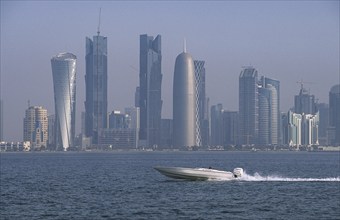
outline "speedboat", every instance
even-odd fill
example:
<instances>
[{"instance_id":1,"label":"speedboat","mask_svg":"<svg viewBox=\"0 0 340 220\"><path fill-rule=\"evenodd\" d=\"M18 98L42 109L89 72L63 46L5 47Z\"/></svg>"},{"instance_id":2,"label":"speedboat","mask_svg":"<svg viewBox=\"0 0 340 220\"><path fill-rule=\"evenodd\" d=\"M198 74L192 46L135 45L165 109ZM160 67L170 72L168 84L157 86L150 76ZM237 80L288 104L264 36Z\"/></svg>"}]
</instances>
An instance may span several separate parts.
<instances>
[{"instance_id":1,"label":"speedboat","mask_svg":"<svg viewBox=\"0 0 340 220\"><path fill-rule=\"evenodd\" d=\"M232 171L234 172L218 170L210 168L194 168L174 167L154 167L154 169L158 171L162 174L168 177L176 179L191 180L195 181L196 180L233 180L239 178L243 175L243 169L241 168L236 168Z\"/></svg>"}]
</instances>

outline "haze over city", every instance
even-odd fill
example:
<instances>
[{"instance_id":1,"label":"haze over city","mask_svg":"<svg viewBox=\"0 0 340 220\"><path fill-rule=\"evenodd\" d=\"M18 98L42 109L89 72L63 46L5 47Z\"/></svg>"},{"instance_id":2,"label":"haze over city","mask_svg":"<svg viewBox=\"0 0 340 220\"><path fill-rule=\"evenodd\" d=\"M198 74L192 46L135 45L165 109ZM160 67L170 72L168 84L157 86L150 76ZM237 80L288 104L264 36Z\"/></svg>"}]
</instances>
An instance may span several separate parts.
<instances>
[{"instance_id":1,"label":"haze over city","mask_svg":"<svg viewBox=\"0 0 340 220\"><path fill-rule=\"evenodd\" d=\"M253 65L260 74L279 80L281 84L281 111L285 112L293 106L294 96L299 93L300 85L296 81L305 80L304 86L321 102L328 103L328 94L331 87L339 82L339 1L260 2L237 2L231 1L199 2L155 2L151 1L113 2L33 2L1 1L1 83L0 96L4 103L4 138L12 142L22 140L22 120L29 101L33 105L40 105L48 109L49 114L54 114L54 106L51 58L61 52L71 52L77 56L77 119L76 128L78 134L80 129L80 113L84 111L85 89L85 38L96 35L98 26L99 8L101 8L100 33L108 38L108 110L121 110L134 104L134 92L139 83L139 34L162 35L162 95L163 103L162 114L163 118L172 118L172 90L175 60L177 55L183 51L183 38L187 39L187 50L195 59L206 60L206 88L211 106L221 102L226 110L238 110L238 78L243 66Z\"/></svg>"}]
</instances>

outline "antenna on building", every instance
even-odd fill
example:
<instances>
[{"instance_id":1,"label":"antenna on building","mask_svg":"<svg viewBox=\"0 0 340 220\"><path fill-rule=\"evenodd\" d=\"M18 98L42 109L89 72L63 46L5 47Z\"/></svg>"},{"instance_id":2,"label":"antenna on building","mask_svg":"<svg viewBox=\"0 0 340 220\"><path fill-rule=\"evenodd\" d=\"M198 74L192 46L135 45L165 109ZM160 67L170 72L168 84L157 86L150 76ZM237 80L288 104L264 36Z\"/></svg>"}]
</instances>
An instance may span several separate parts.
<instances>
[{"instance_id":1,"label":"antenna on building","mask_svg":"<svg viewBox=\"0 0 340 220\"><path fill-rule=\"evenodd\" d=\"M99 37L100 34L100 29L101 15L101 9L100 7L99 15L99 19L97 33Z\"/></svg>"},{"instance_id":2,"label":"antenna on building","mask_svg":"<svg viewBox=\"0 0 340 220\"><path fill-rule=\"evenodd\" d=\"M30 100L28 100L28 109L30 106Z\"/></svg>"},{"instance_id":3,"label":"antenna on building","mask_svg":"<svg viewBox=\"0 0 340 220\"><path fill-rule=\"evenodd\" d=\"M183 47L183 52L186 53L186 38L184 38Z\"/></svg>"},{"instance_id":4,"label":"antenna on building","mask_svg":"<svg viewBox=\"0 0 340 220\"><path fill-rule=\"evenodd\" d=\"M299 83L301 87L301 91L303 88L303 84L315 84L313 82L309 82L303 81L303 79L301 79L301 80L296 82L298 85Z\"/></svg>"}]
</instances>

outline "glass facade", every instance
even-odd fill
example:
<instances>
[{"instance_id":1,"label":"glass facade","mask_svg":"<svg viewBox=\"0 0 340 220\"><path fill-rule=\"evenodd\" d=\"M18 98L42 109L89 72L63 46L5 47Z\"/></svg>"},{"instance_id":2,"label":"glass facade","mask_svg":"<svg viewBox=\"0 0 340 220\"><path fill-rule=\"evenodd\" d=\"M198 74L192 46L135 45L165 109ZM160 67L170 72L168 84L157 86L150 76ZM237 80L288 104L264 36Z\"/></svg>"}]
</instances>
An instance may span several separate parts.
<instances>
[{"instance_id":1,"label":"glass facade","mask_svg":"<svg viewBox=\"0 0 340 220\"><path fill-rule=\"evenodd\" d=\"M3 102L0 98L0 142L3 141Z\"/></svg>"},{"instance_id":2,"label":"glass facade","mask_svg":"<svg viewBox=\"0 0 340 220\"><path fill-rule=\"evenodd\" d=\"M329 136L330 136L328 143L334 146L339 146L340 144L340 85L338 84L339 85L334 85L331 89L329 93L329 128L330 132ZM333 133L332 135L330 134Z\"/></svg>"},{"instance_id":3,"label":"glass facade","mask_svg":"<svg viewBox=\"0 0 340 220\"><path fill-rule=\"evenodd\" d=\"M56 136L55 134L56 141L55 141L57 149L61 149L65 151L74 146L73 145L75 134L75 118L76 96L76 56L70 53L60 53L51 59L52 72L53 78L54 91L55 109L55 122L56 130L55 128Z\"/></svg>"},{"instance_id":4,"label":"glass facade","mask_svg":"<svg viewBox=\"0 0 340 220\"><path fill-rule=\"evenodd\" d=\"M259 94L259 98L258 102L259 106L259 129L258 144L265 144L263 145L272 144L274 145L279 144L280 124L279 126L280 120L279 103L280 99L279 96L280 92L279 90L280 86L280 82L266 77L261 77L261 79L258 90Z\"/></svg>"},{"instance_id":5,"label":"glass facade","mask_svg":"<svg viewBox=\"0 0 340 220\"><path fill-rule=\"evenodd\" d=\"M204 142L206 145L207 141L208 140L202 140L205 136L203 133L205 129L205 128L202 127L205 125L204 120L207 120L205 110L206 103L205 84L205 61L194 60L195 73L196 87L196 145L198 146L202 146Z\"/></svg>"},{"instance_id":6,"label":"glass facade","mask_svg":"<svg viewBox=\"0 0 340 220\"><path fill-rule=\"evenodd\" d=\"M161 36L159 35L155 38L154 38L145 34L140 36L140 70L139 79L140 81L138 93L139 91L140 122L140 133L139 138L144 141L147 147L155 147L160 145L161 129L161 113L162 109L161 88L162 79L161 64L162 60L161 45Z\"/></svg>"},{"instance_id":7,"label":"glass facade","mask_svg":"<svg viewBox=\"0 0 340 220\"><path fill-rule=\"evenodd\" d=\"M98 35L93 37L93 40L86 38L86 73L85 78L86 90L85 113L85 135L88 137L92 137L92 144L98 144L98 134L100 129L107 128L107 38L99 35L99 32Z\"/></svg>"},{"instance_id":8,"label":"glass facade","mask_svg":"<svg viewBox=\"0 0 340 220\"><path fill-rule=\"evenodd\" d=\"M256 144L258 133L259 126L258 123L259 112L258 111L258 74L257 70L252 67L245 67L241 72L239 78L239 118L240 122L239 127L239 140L241 145L247 145Z\"/></svg>"}]
</instances>

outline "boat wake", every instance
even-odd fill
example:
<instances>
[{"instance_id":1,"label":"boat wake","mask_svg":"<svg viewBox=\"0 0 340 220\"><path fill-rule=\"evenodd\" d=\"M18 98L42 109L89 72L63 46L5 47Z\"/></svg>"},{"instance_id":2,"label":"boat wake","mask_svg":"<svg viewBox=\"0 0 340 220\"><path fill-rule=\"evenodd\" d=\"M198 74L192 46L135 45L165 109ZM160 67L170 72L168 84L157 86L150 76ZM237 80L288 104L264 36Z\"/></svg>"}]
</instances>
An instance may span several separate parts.
<instances>
[{"instance_id":1,"label":"boat wake","mask_svg":"<svg viewBox=\"0 0 340 220\"><path fill-rule=\"evenodd\" d=\"M340 182L340 176L338 177L318 178L293 178L285 177L277 175L273 175L263 176L256 172L254 175L247 174L245 171L243 175L241 175L243 176L237 179L240 181L253 181L257 182L266 181L276 182L274 181L281 182Z\"/></svg>"}]
</instances>

